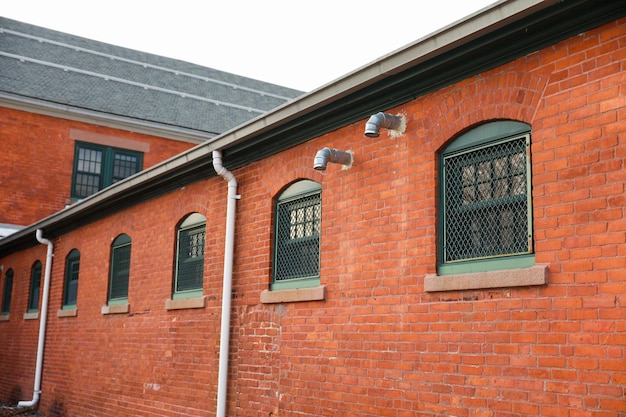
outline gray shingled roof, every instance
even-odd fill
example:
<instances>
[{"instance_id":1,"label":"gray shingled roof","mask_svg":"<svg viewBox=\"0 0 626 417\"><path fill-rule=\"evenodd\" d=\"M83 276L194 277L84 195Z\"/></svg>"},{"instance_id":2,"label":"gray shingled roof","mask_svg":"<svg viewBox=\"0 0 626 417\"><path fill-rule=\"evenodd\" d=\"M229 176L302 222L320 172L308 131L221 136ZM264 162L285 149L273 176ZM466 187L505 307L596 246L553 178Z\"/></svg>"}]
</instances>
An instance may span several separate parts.
<instances>
[{"instance_id":1,"label":"gray shingled roof","mask_svg":"<svg viewBox=\"0 0 626 417\"><path fill-rule=\"evenodd\" d=\"M163 124L215 134L224 132L285 103L303 92L177 60L99 42L0 17L0 95L38 100L107 114Z\"/></svg>"}]
</instances>

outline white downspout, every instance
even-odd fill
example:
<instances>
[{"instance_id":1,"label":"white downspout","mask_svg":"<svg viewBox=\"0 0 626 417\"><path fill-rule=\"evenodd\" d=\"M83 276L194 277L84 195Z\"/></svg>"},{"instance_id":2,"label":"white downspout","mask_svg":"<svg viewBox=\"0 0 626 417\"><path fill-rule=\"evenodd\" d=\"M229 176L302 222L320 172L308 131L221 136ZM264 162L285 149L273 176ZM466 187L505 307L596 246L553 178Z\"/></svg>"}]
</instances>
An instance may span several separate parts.
<instances>
[{"instance_id":1,"label":"white downspout","mask_svg":"<svg viewBox=\"0 0 626 417\"><path fill-rule=\"evenodd\" d=\"M41 392L41 380L43 365L43 358L45 338L48 305L50 282L53 253L54 247L51 241L42 237L44 232L40 229L36 229L36 238L39 243L47 245L47 251L42 300L39 331L36 364L33 397L32 401L22 401L18 402L18 407L32 407L38 403Z\"/></svg>"},{"instance_id":2,"label":"white downspout","mask_svg":"<svg viewBox=\"0 0 626 417\"><path fill-rule=\"evenodd\" d=\"M225 417L226 413L226 404L228 363L229 349L232 278L234 247L235 217L236 200L240 199L240 195L237 195L237 181L232 173L225 168L222 164L222 155L220 150L213 150L213 165L216 173L224 178L228 183L227 209L225 238L224 267L221 321L219 364L217 402L217 410L216 417Z\"/></svg>"}]
</instances>

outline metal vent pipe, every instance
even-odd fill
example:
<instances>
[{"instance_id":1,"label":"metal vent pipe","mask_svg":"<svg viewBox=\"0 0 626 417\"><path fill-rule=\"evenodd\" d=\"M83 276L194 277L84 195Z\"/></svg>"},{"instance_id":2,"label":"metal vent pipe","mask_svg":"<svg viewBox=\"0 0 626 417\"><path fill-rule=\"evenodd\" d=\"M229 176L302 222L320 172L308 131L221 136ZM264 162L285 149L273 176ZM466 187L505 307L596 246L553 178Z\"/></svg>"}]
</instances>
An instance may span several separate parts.
<instances>
[{"instance_id":1,"label":"metal vent pipe","mask_svg":"<svg viewBox=\"0 0 626 417\"><path fill-rule=\"evenodd\" d=\"M341 164L345 166L351 166L353 159L351 152L345 152L330 148L326 147L318 151L314 159L314 169L319 170L326 170L328 162Z\"/></svg>"},{"instance_id":2,"label":"metal vent pipe","mask_svg":"<svg viewBox=\"0 0 626 417\"><path fill-rule=\"evenodd\" d=\"M393 130L397 130L401 127L402 123L402 118L394 115L379 112L371 116L369 120L366 122L365 133L364 131L365 136L373 138L379 137L380 133L380 127Z\"/></svg>"}]
</instances>

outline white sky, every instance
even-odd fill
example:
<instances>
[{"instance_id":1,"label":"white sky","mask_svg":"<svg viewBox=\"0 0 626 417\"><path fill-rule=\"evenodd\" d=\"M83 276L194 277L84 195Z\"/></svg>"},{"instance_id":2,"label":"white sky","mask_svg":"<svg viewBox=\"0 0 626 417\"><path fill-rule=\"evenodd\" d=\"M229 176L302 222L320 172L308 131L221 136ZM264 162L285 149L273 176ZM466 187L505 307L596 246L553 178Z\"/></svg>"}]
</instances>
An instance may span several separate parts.
<instances>
[{"instance_id":1,"label":"white sky","mask_svg":"<svg viewBox=\"0 0 626 417\"><path fill-rule=\"evenodd\" d=\"M495 2L495 0L398 0L394 1L346 0L109 0L98 1L77 0L4 0L0 5L1 16L92 39L177 59L305 91L310 91Z\"/></svg>"}]
</instances>

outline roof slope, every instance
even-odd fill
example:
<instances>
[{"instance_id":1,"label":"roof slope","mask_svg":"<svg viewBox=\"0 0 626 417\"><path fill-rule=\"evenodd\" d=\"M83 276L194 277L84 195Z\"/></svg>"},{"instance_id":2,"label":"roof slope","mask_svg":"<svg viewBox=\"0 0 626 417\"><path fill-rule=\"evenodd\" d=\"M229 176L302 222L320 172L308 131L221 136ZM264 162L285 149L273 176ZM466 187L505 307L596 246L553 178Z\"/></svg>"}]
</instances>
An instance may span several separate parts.
<instances>
[{"instance_id":1,"label":"roof slope","mask_svg":"<svg viewBox=\"0 0 626 417\"><path fill-rule=\"evenodd\" d=\"M200 131L214 135L228 130L283 104L303 92L181 61L95 41L0 17L0 95L17 99L33 99L75 108Z\"/></svg>"}]
</instances>

